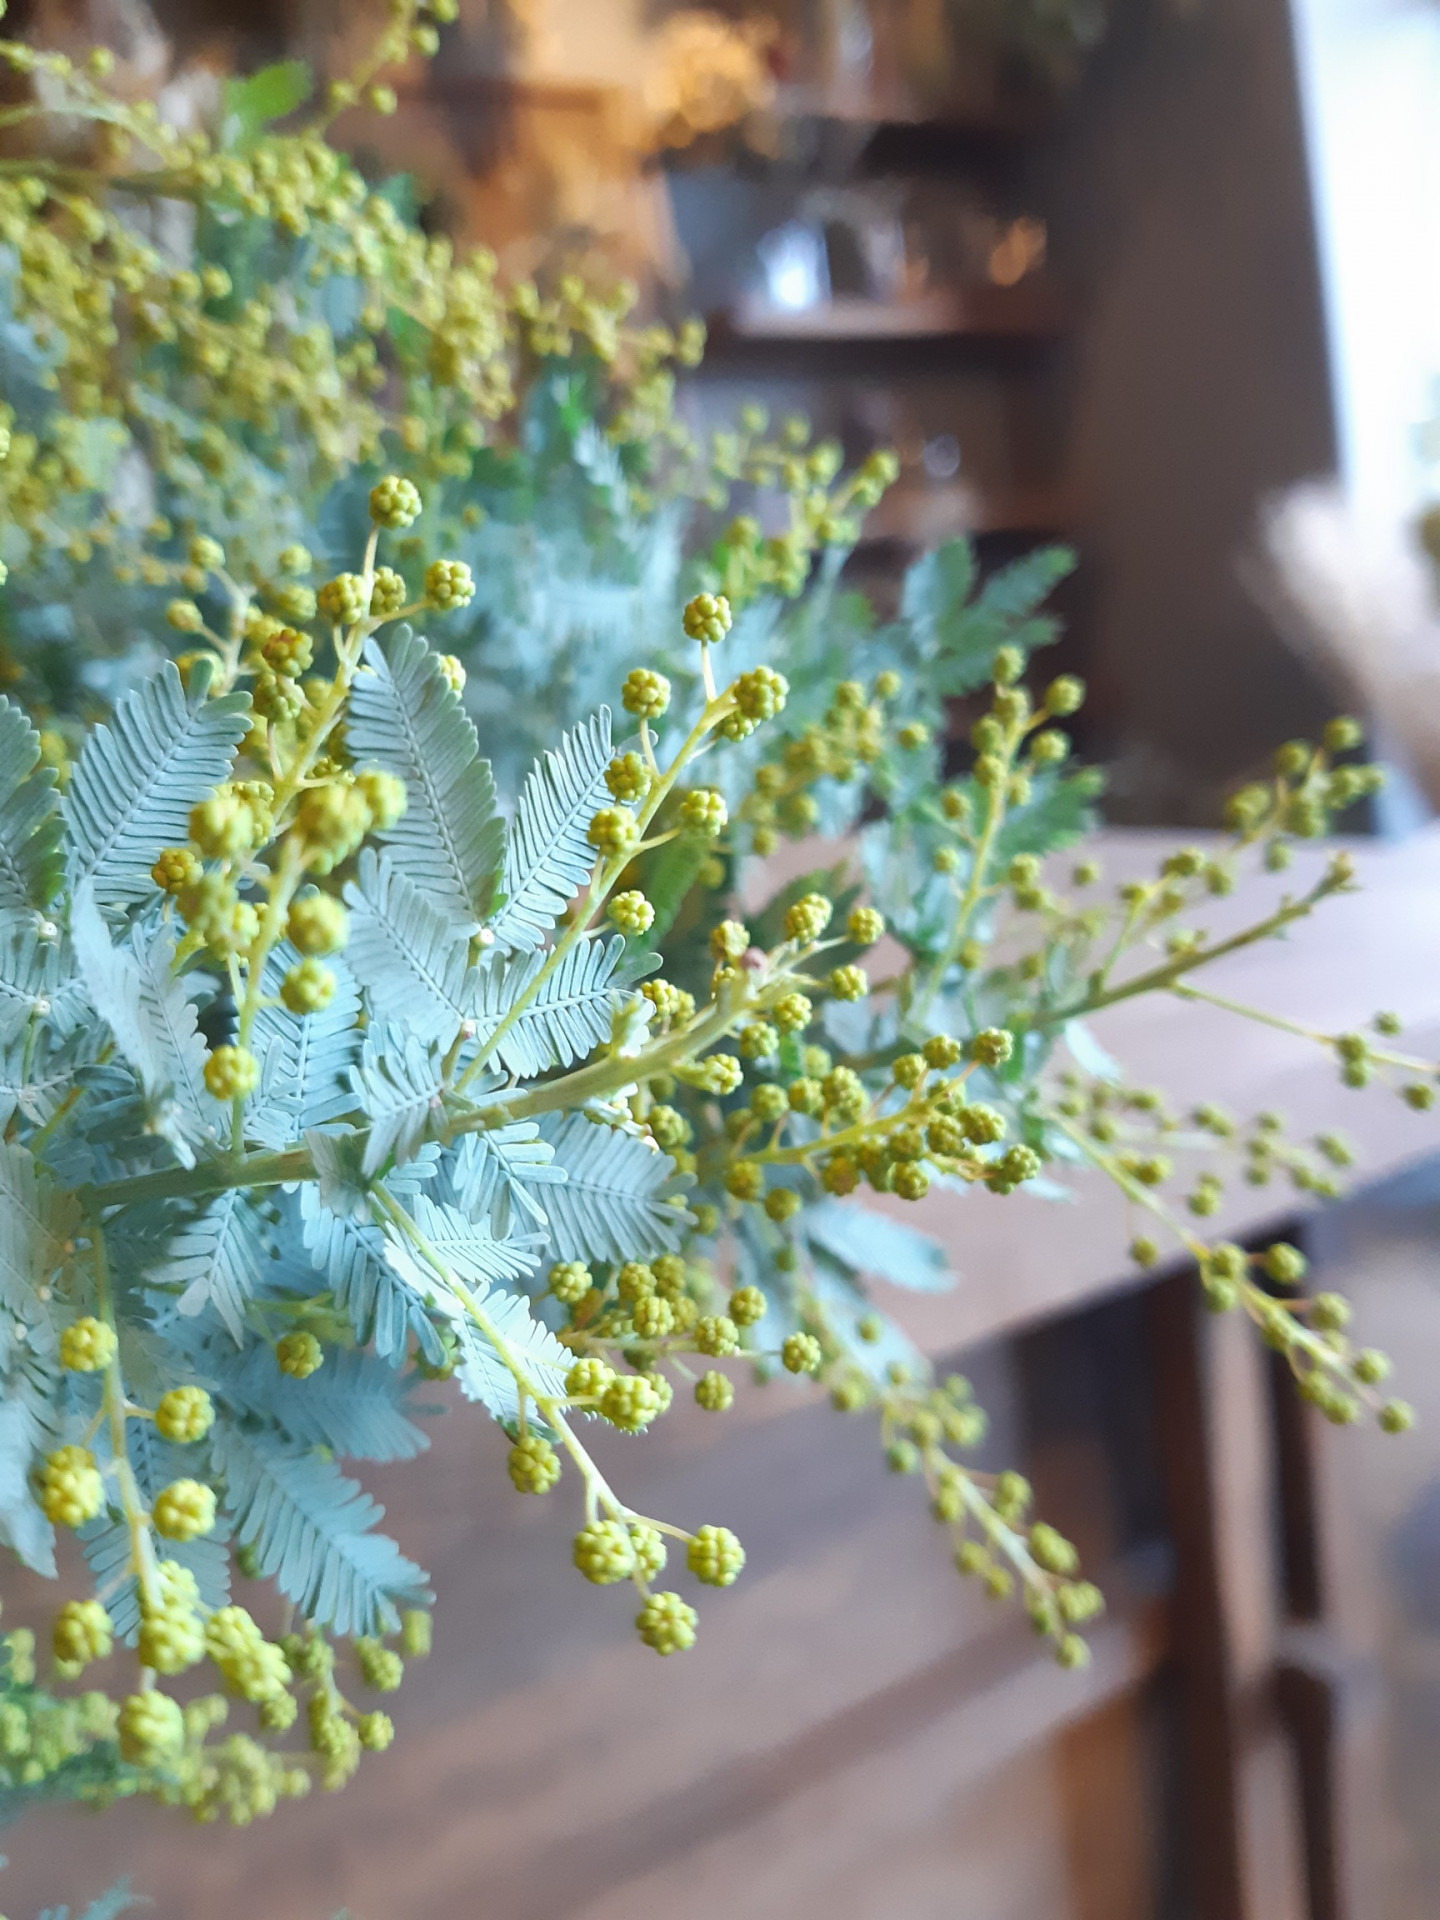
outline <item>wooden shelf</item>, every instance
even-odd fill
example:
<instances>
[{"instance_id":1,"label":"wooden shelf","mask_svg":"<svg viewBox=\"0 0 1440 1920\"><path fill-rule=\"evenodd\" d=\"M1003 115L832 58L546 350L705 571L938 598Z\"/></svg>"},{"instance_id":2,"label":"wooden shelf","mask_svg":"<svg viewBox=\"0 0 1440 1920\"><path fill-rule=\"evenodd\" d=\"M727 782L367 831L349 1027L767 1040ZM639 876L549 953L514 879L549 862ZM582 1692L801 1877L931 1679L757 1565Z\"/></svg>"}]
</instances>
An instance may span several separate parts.
<instances>
[{"instance_id":1,"label":"wooden shelf","mask_svg":"<svg viewBox=\"0 0 1440 1920\"><path fill-rule=\"evenodd\" d=\"M712 337L718 346L730 341L761 344L904 343L965 338L1036 341L1059 338L1069 330L1070 306L1053 284L1038 277L1010 288L986 285L940 290L905 301L884 301L846 296L808 309L780 309L756 297L746 297L712 322Z\"/></svg>"},{"instance_id":2,"label":"wooden shelf","mask_svg":"<svg viewBox=\"0 0 1440 1920\"><path fill-rule=\"evenodd\" d=\"M861 545L893 544L920 549L961 534L1030 533L1057 535L1069 533L1078 518L1078 502L1069 490L1059 486L1022 488L1007 492L986 493L972 482L960 481L929 485L916 481L893 487L865 519Z\"/></svg>"},{"instance_id":3,"label":"wooden shelf","mask_svg":"<svg viewBox=\"0 0 1440 1920\"><path fill-rule=\"evenodd\" d=\"M1043 134L1056 118L1055 103L1043 100L1002 102L938 109L925 106L901 92L869 96L839 92L832 88L799 84L781 87L776 102L777 112L786 120L816 120L877 131L888 129L917 130L942 136L988 142L1019 142Z\"/></svg>"}]
</instances>

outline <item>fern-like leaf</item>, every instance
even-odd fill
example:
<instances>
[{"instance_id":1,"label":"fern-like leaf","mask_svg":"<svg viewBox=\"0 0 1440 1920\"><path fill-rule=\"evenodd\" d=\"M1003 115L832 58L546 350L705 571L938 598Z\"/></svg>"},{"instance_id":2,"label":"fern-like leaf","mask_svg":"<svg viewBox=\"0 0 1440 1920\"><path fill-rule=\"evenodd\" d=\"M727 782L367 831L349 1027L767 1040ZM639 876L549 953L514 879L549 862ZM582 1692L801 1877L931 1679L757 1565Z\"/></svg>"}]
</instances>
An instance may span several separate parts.
<instances>
[{"instance_id":1,"label":"fern-like leaf","mask_svg":"<svg viewBox=\"0 0 1440 1920\"><path fill-rule=\"evenodd\" d=\"M130 947L113 947L88 882L77 891L72 914L72 932L78 965L93 1006L110 1027L120 1054L134 1070L147 1097L153 1130L164 1135L184 1165L194 1165L194 1147L214 1134L222 1111L203 1085L205 1046L197 1027L196 1009L173 970L174 940L168 927L147 936L138 928L132 931Z\"/></svg>"},{"instance_id":2,"label":"fern-like leaf","mask_svg":"<svg viewBox=\"0 0 1440 1920\"><path fill-rule=\"evenodd\" d=\"M73 1920L118 1920L121 1915L147 1903L132 1893L128 1881L121 1880L88 1905L83 1912L74 1916ZM47 1908L37 1916L37 1920L72 1920L68 1906L56 1908Z\"/></svg>"},{"instance_id":3,"label":"fern-like leaf","mask_svg":"<svg viewBox=\"0 0 1440 1920\"><path fill-rule=\"evenodd\" d=\"M161 673L124 696L108 724L98 724L91 733L63 798L62 809L68 831L70 878L75 886L89 879L101 904L143 900L154 890L150 870L162 848L187 842L189 810L227 777L236 747L248 726L249 696L237 693L206 700L208 680L202 669L193 675L188 696L175 665L167 662Z\"/></svg>"},{"instance_id":4,"label":"fern-like leaf","mask_svg":"<svg viewBox=\"0 0 1440 1920\"><path fill-rule=\"evenodd\" d=\"M62 983L61 951L56 941L41 939L33 920L0 925L0 1043L12 1038L37 1016L47 1017Z\"/></svg>"},{"instance_id":5,"label":"fern-like leaf","mask_svg":"<svg viewBox=\"0 0 1440 1920\"><path fill-rule=\"evenodd\" d=\"M345 962L333 955L327 963L336 977L336 989L327 1007L299 1018L280 1005L261 1008L254 1025L252 1047L262 1066L260 1086L246 1108L246 1131L259 1144L277 1152L295 1143L307 1131L354 1110L350 1074L360 1055L362 1035L357 1024L361 1004L356 984ZM285 942L272 953L266 979L267 992L277 994L285 972L299 960L299 955Z\"/></svg>"},{"instance_id":6,"label":"fern-like leaf","mask_svg":"<svg viewBox=\"0 0 1440 1920\"><path fill-rule=\"evenodd\" d=\"M24 1035L17 1035L6 1045L0 1045L0 1130L4 1129L17 1111L33 1124L41 1127L50 1121L74 1087L78 1065L94 1048L75 1043L79 1036L54 1052L42 1043L32 1048Z\"/></svg>"},{"instance_id":7,"label":"fern-like leaf","mask_svg":"<svg viewBox=\"0 0 1440 1920\"><path fill-rule=\"evenodd\" d=\"M31 1353L0 1384L0 1544L13 1550L27 1567L47 1577L55 1577L54 1529L37 1504L30 1483L30 1473L39 1456L55 1444L55 1400L59 1388L55 1373Z\"/></svg>"},{"instance_id":8,"label":"fern-like leaf","mask_svg":"<svg viewBox=\"0 0 1440 1920\"><path fill-rule=\"evenodd\" d=\"M38 1353L49 1353L48 1320L43 1303L47 1286L63 1255L63 1245L73 1225L73 1210L64 1197L55 1191L27 1148L16 1143L0 1143L0 1305L26 1328L28 1342Z\"/></svg>"},{"instance_id":9,"label":"fern-like leaf","mask_svg":"<svg viewBox=\"0 0 1440 1920\"><path fill-rule=\"evenodd\" d=\"M32 917L49 903L59 881L62 864L60 849L61 825L53 770L41 766L41 745L39 736L19 707L0 697L0 916L17 915Z\"/></svg>"},{"instance_id":10,"label":"fern-like leaf","mask_svg":"<svg viewBox=\"0 0 1440 1920\"><path fill-rule=\"evenodd\" d=\"M565 1169L565 1181L548 1189L543 1200L557 1260L641 1260L677 1248L692 1218L683 1208L674 1206L664 1191L676 1177L673 1161L627 1133L593 1125L578 1113L542 1122L542 1133L554 1150L555 1164Z\"/></svg>"},{"instance_id":11,"label":"fern-like leaf","mask_svg":"<svg viewBox=\"0 0 1440 1920\"><path fill-rule=\"evenodd\" d=\"M359 1343L373 1346L376 1354L394 1368L405 1360L408 1337L413 1332L426 1358L437 1365L443 1358L443 1347L422 1302L399 1281L386 1260L384 1239L378 1229L330 1211L313 1188L306 1186L300 1195L304 1240L314 1266L333 1293L336 1305L349 1319Z\"/></svg>"},{"instance_id":12,"label":"fern-like leaf","mask_svg":"<svg viewBox=\"0 0 1440 1920\"><path fill-rule=\"evenodd\" d=\"M372 1176L393 1159L398 1163L411 1159L443 1118L441 1062L437 1050L422 1043L419 1038L391 1026L367 1029L361 1063L350 1070L353 1088L370 1122L362 1170Z\"/></svg>"},{"instance_id":13,"label":"fern-like leaf","mask_svg":"<svg viewBox=\"0 0 1440 1920\"><path fill-rule=\"evenodd\" d=\"M164 1261L147 1276L153 1286L178 1292L177 1309L183 1316L196 1317L212 1307L238 1345L242 1341L245 1303L258 1291L264 1254L261 1221L240 1189L229 1189L212 1199L176 1235L167 1248Z\"/></svg>"},{"instance_id":14,"label":"fern-like leaf","mask_svg":"<svg viewBox=\"0 0 1440 1920\"><path fill-rule=\"evenodd\" d=\"M424 640L401 628L384 652L374 640L366 641L367 671L355 677L347 718L347 744L356 763L382 768L405 781L408 807L396 824L380 834L413 884L458 931L472 934L490 913L503 836L489 763L479 757L477 732Z\"/></svg>"},{"instance_id":15,"label":"fern-like leaf","mask_svg":"<svg viewBox=\"0 0 1440 1920\"><path fill-rule=\"evenodd\" d=\"M384 1510L324 1456L305 1449L272 1428L247 1431L216 1423L214 1448L217 1464L225 1480L225 1499L239 1543L253 1548L263 1575L270 1577L306 1618L339 1634L386 1633L398 1628L397 1604L423 1605L430 1599L425 1572L402 1555L392 1539L373 1531Z\"/></svg>"},{"instance_id":16,"label":"fern-like leaf","mask_svg":"<svg viewBox=\"0 0 1440 1920\"><path fill-rule=\"evenodd\" d=\"M565 1376L572 1357L551 1332L533 1317L527 1298L499 1283L533 1265L534 1255L526 1249L500 1244L461 1216L420 1196L413 1205L415 1222L457 1288L450 1287L393 1228L387 1234L386 1255L396 1274L432 1308L450 1320L460 1347L457 1377L466 1396L485 1405L495 1419L508 1423L518 1415L520 1392L514 1369L518 1366L530 1398L562 1398ZM486 1326L479 1325L472 1306L485 1318Z\"/></svg>"},{"instance_id":17,"label":"fern-like leaf","mask_svg":"<svg viewBox=\"0 0 1440 1920\"><path fill-rule=\"evenodd\" d=\"M402 1025L422 1039L449 1046L467 1013L469 938L436 910L394 861L367 848L361 854L358 879L345 889L352 916L346 958L369 999L369 1009L373 1016Z\"/></svg>"},{"instance_id":18,"label":"fern-like leaf","mask_svg":"<svg viewBox=\"0 0 1440 1920\"><path fill-rule=\"evenodd\" d=\"M530 1189L564 1180L564 1171L554 1164L553 1149L540 1138L539 1124L531 1121L465 1135L445 1166L445 1176L453 1202L471 1219L488 1223L492 1232L503 1239L517 1223L544 1229L546 1218L541 1200Z\"/></svg>"},{"instance_id":19,"label":"fern-like leaf","mask_svg":"<svg viewBox=\"0 0 1440 1920\"><path fill-rule=\"evenodd\" d=\"M410 1383L376 1355L353 1350L328 1353L324 1367L313 1377L300 1382L280 1372L268 1344L253 1344L241 1358L215 1356L211 1364L221 1393L238 1413L252 1412L270 1416L295 1442L322 1447L339 1456L380 1461L412 1459L428 1448L429 1438L405 1414Z\"/></svg>"},{"instance_id":20,"label":"fern-like leaf","mask_svg":"<svg viewBox=\"0 0 1440 1920\"><path fill-rule=\"evenodd\" d=\"M500 1037L496 1052L505 1069L522 1079L536 1078L552 1067L566 1067L584 1058L609 1035L617 993L610 983L627 950L624 938L578 942L562 959L526 1007ZM528 994L547 961L546 953L534 951L509 957L497 956L477 972L473 1001L479 1057L488 1057L490 1038L513 1007Z\"/></svg>"},{"instance_id":21,"label":"fern-like leaf","mask_svg":"<svg viewBox=\"0 0 1440 1920\"><path fill-rule=\"evenodd\" d=\"M407 1206L418 1228L452 1273L468 1285L483 1285L493 1282L511 1283L535 1269L543 1239L537 1235L500 1239L456 1209L430 1199L428 1195L419 1192L408 1199Z\"/></svg>"},{"instance_id":22,"label":"fern-like leaf","mask_svg":"<svg viewBox=\"0 0 1440 1920\"><path fill-rule=\"evenodd\" d=\"M506 844L504 873L505 899L491 926L496 940L503 947L522 951L538 947L589 874L596 856L587 839L588 825L604 795L603 774L612 752L610 712L603 708L587 722L562 737L558 751L547 751L536 761L523 786Z\"/></svg>"}]
</instances>

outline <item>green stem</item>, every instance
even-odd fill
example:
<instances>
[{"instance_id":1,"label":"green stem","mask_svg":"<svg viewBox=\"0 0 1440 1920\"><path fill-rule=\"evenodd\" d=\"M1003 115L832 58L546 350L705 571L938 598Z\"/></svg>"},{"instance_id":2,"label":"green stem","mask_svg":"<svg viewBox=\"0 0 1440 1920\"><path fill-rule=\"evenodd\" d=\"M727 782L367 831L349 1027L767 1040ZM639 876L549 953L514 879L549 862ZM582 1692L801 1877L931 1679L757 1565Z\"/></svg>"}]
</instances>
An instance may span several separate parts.
<instances>
[{"instance_id":1,"label":"green stem","mask_svg":"<svg viewBox=\"0 0 1440 1920\"><path fill-rule=\"evenodd\" d=\"M129 1538L132 1565L145 1609L156 1610L160 1602L157 1568L148 1512L128 1457L126 1425L128 1403L118 1354L106 1365L101 1409L109 1429L113 1468ZM114 1334L116 1330L103 1231L97 1208L92 1211L89 1224L99 1315Z\"/></svg>"},{"instance_id":2,"label":"green stem","mask_svg":"<svg viewBox=\"0 0 1440 1920\"><path fill-rule=\"evenodd\" d=\"M1337 889L1326 877L1298 900L1288 900L1268 918L1222 941L1200 949L1189 950L1112 988L1095 989L1081 1000L1066 1007L1037 1012L1030 1021L1030 1030L1043 1030L1081 1018L1147 992L1172 988L1190 971L1258 943L1309 914L1317 903Z\"/></svg>"}]
</instances>

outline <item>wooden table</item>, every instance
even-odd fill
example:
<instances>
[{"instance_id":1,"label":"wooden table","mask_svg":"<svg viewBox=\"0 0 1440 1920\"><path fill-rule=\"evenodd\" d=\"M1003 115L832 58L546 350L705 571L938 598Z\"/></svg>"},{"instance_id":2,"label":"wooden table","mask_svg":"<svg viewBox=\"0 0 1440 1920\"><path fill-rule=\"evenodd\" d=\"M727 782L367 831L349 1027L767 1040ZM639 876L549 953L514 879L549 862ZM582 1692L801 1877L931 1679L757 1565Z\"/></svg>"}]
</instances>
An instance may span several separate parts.
<instances>
[{"instance_id":1,"label":"wooden table","mask_svg":"<svg viewBox=\"0 0 1440 1920\"><path fill-rule=\"evenodd\" d=\"M1005 1405L1004 1344L1042 1339L1061 1356L1095 1310L1138 1316L1167 1519L1154 1552L1115 1550L1098 1570L1113 1599L1084 1673L1061 1673L1009 1610L990 1607L957 1580L914 1487L884 1475L868 1418L841 1419L801 1386L746 1393L722 1420L687 1409L644 1442L610 1435L599 1450L635 1504L691 1524L719 1520L742 1534L751 1562L737 1589L707 1597L696 1651L661 1663L633 1641L624 1594L590 1589L568 1570L569 1483L543 1502L512 1494L494 1435L470 1409L439 1422L428 1461L371 1475L405 1547L432 1568L441 1598L433 1660L413 1667L395 1705L398 1745L337 1798L284 1811L260 1831L199 1830L155 1809L40 1816L11 1835L0 1903L15 1920L128 1872L160 1920L324 1920L343 1902L358 1920L807 1920L1131 1920L1176 1910L1162 1884L1184 1882L1196 1920L1361 1920L1374 1730L1364 1609L1347 1578L1345 1529L1328 1498L1327 1451L1347 1436L1317 1429L1240 1322L1201 1313L1190 1274L1126 1272L1124 1205L1093 1180L1069 1203L945 1194L909 1210L951 1244L962 1283L948 1296L887 1295L885 1303L937 1357L970 1350L1000 1383L995 1458L1022 1440ZM1379 1006L1399 1012L1416 1051L1440 1050L1440 832L1358 851L1365 893L1332 903L1296 934L1218 965L1214 988L1332 1032L1361 1026ZM1094 1029L1133 1080L1246 1113L1279 1107L1305 1132L1343 1127L1369 1180L1436 1150L1436 1125L1384 1092L1348 1093L1318 1049L1210 1008L1162 999L1115 1007ZM1026 1465L1102 1562L1109 1546L1094 1448L1084 1438L1032 1448ZM1239 1186L1213 1227L1258 1242L1295 1223L1294 1198ZM1107 834L1102 855L1113 878L1150 871L1169 838ZM1276 890L1267 880L1208 915L1214 931Z\"/></svg>"}]
</instances>

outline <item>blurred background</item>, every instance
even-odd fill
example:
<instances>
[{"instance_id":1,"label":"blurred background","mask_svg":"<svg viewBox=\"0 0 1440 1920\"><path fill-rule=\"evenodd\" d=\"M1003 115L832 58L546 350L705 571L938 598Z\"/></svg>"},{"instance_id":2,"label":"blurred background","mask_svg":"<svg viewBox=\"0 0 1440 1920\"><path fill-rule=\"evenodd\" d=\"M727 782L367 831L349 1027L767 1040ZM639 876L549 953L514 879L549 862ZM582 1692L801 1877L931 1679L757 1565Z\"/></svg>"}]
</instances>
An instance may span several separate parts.
<instances>
[{"instance_id":1,"label":"blurred background","mask_svg":"<svg viewBox=\"0 0 1440 1920\"><path fill-rule=\"evenodd\" d=\"M1440 1172L1415 1129L1373 1140L1359 1197L1311 1223L1256 1195L1236 1231L1300 1235L1381 1344L1399 1354L1423 1424L1411 1441L1313 1434L1264 1365L1195 1324L1183 1275L1138 1289L1119 1272L1124 1225L1094 1210L1037 1228L1036 1209L957 1243L962 1289L920 1329L931 1352L955 1354L992 1414L995 1462L1021 1462L1114 1601L1086 1676L1054 1672L956 1580L859 1433L794 1394L748 1410L719 1442L682 1420L646 1445L637 1498L733 1520L751 1551L746 1587L710 1613L702 1652L660 1672L594 1597L542 1576L559 1550L550 1514L517 1511L486 1435L440 1422L432 1473L379 1488L446 1596L434 1658L399 1698L400 1748L333 1804L280 1813L263 1835L197 1834L156 1813L100 1823L47 1815L15 1834L0 1896L13 1920L128 1871L162 1920L321 1920L343 1900L357 1920L764 1917L911 1920L1436 1920L1440 1905ZM1056 539L1077 548L1058 665L1091 685L1079 743L1109 773L1108 820L1148 830L1210 825L1225 790L1344 705L1372 723L1393 775L1365 826L1381 840L1419 834L1440 796L1440 629L1430 548L1440 542L1440 7L1431 0L760 0L701 8L648 0L464 0L435 60L401 76L396 114L342 119L337 135L376 176L404 172L433 229L494 249L506 277L628 276L657 317L704 316L710 345L684 396L696 424L719 424L749 401L806 414L854 458L893 445L902 471L847 565L882 605L918 550L969 532L986 567ZM367 0L11 0L9 26L52 45L111 44L139 89L205 105L225 75L291 56L341 74L383 11ZM1369 930L1408 1018L1440 1020L1405 867ZM1284 1054L1235 1066L1237 1101L1335 1102L1329 1071ZM1353 946L1320 933L1309 963L1321 997L1352 985ZM1214 1067L1160 1040L1156 1072Z\"/></svg>"}]
</instances>

